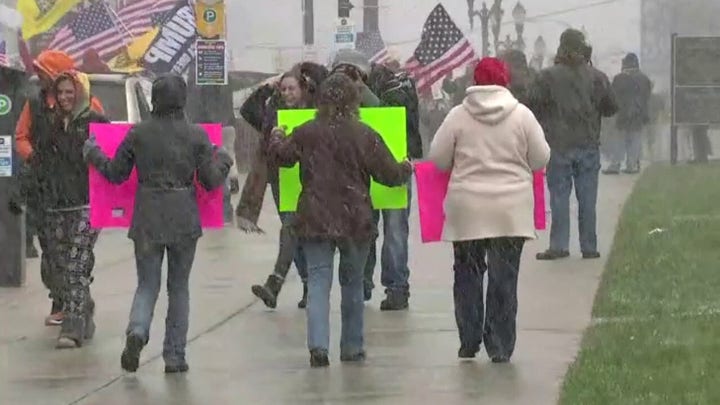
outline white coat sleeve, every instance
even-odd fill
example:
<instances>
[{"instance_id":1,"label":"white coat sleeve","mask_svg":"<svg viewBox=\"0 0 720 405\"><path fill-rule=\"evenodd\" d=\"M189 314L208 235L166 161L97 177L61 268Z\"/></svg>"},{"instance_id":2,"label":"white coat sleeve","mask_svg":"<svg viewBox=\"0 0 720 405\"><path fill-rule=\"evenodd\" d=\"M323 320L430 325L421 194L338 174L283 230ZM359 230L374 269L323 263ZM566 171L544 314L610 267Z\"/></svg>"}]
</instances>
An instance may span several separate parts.
<instances>
[{"instance_id":1,"label":"white coat sleeve","mask_svg":"<svg viewBox=\"0 0 720 405\"><path fill-rule=\"evenodd\" d=\"M440 170L447 171L452 169L455 149L456 136L455 113L456 109L452 109L448 114L433 138L428 156L430 161L432 161Z\"/></svg>"},{"instance_id":2,"label":"white coat sleeve","mask_svg":"<svg viewBox=\"0 0 720 405\"><path fill-rule=\"evenodd\" d=\"M528 148L527 155L528 163L532 170L535 171L545 168L549 161L550 157L550 148L546 140L542 127L532 112L528 109L526 109L526 116L524 120L524 131L526 135Z\"/></svg>"}]
</instances>

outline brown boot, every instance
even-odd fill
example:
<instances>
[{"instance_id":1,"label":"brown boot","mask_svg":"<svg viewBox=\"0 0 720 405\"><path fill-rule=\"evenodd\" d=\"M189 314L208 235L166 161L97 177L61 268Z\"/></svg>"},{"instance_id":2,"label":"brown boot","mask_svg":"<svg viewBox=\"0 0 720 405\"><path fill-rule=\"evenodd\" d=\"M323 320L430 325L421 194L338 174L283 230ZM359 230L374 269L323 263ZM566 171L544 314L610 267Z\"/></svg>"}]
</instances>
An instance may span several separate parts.
<instances>
[{"instance_id":1,"label":"brown boot","mask_svg":"<svg viewBox=\"0 0 720 405\"><path fill-rule=\"evenodd\" d=\"M282 287L284 280L274 274L271 274L264 285L253 285L251 288L253 294L262 300L267 307L272 309L276 308L278 295Z\"/></svg>"}]
</instances>

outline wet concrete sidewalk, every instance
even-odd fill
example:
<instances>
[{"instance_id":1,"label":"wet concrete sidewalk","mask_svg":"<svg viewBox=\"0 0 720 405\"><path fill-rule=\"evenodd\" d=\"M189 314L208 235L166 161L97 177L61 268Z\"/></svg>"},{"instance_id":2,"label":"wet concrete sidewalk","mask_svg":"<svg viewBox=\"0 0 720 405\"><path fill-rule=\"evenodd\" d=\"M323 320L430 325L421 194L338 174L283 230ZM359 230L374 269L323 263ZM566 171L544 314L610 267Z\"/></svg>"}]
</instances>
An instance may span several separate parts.
<instances>
[{"instance_id":1,"label":"wet concrete sidewalk","mask_svg":"<svg viewBox=\"0 0 720 405\"><path fill-rule=\"evenodd\" d=\"M120 230L101 235L93 291L98 306L96 339L79 351L57 351L53 347L58 330L41 325L50 306L39 278L39 260L30 261L27 286L21 289L0 289L0 404L136 404L361 404L442 403L446 405L479 403L540 405L555 403L563 376L575 356L584 328L589 324L591 307L604 261L581 261L575 240L572 259L554 263L537 262L533 255L546 247L546 232L541 240L526 245L519 286L519 330L517 348L511 365L492 365L482 352L476 361L457 360L458 339L453 315L451 246L445 244L421 245L416 212L411 216L411 309L403 313L380 313L381 289L366 307L366 342L369 359L364 365L347 365L339 363L339 289L335 283L332 307L331 368L320 370L310 369L305 342L305 315L296 306L302 288L294 270L281 296L277 310L269 311L248 291L251 284L265 280L275 258L278 223L269 197L260 222L267 232L264 236L247 236L232 228L206 234L201 243L191 281L191 325L188 358L191 369L187 375L164 376L160 357L166 299L161 293L149 346L145 349L138 374L124 376L118 363L135 283L135 271L130 242ZM601 252L607 256L621 206L632 186L632 177L602 178L598 215Z\"/></svg>"}]
</instances>

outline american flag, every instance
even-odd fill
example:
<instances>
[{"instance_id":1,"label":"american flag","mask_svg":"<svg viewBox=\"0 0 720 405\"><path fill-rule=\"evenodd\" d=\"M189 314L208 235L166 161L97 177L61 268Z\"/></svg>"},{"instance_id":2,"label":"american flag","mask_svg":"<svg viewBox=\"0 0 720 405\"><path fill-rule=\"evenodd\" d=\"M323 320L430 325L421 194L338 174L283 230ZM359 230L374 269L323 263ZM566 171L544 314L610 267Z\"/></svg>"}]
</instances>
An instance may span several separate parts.
<instances>
[{"instance_id":1,"label":"american flag","mask_svg":"<svg viewBox=\"0 0 720 405\"><path fill-rule=\"evenodd\" d=\"M154 27L162 23L175 6L178 0L139 0L128 4L122 8L114 16L104 1L96 2L86 9L82 9L72 21L57 33L48 48L66 51L79 65L86 50L95 49L102 59L107 59L129 44L133 37L140 36Z\"/></svg>"},{"instance_id":2,"label":"american flag","mask_svg":"<svg viewBox=\"0 0 720 405\"><path fill-rule=\"evenodd\" d=\"M9 66L9 61L7 53L7 48L6 43L4 40L0 40L0 66Z\"/></svg>"},{"instance_id":3,"label":"american flag","mask_svg":"<svg viewBox=\"0 0 720 405\"><path fill-rule=\"evenodd\" d=\"M423 28L421 40L413 55L407 62L405 67L410 74L416 79L418 91L426 90L439 80L454 70L476 59L477 56L471 44L454 22L443 6L439 3L433 10L426 21Z\"/></svg>"},{"instance_id":4,"label":"american flag","mask_svg":"<svg viewBox=\"0 0 720 405\"><path fill-rule=\"evenodd\" d=\"M371 63L381 64L392 58L384 42L380 33L376 31L372 31L370 32L361 32L357 34L356 47L360 52L367 56Z\"/></svg>"},{"instance_id":5,"label":"american flag","mask_svg":"<svg viewBox=\"0 0 720 405\"><path fill-rule=\"evenodd\" d=\"M130 32L133 37L137 37L141 36L156 26L161 25L177 4L179 0L138 0L128 3L118 11L118 16L123 24L122 29Z\"/></svg>"},{"instance_id":6,"label":"american flag","mask_svg":"<svg viewBox=\"0 0 720 405\"><path fill-rule=\"evenodd\" d=\"M95 49L101 58L119 50L126 45L129 38L127 33L117 22L104 1L94 3L88 7L80 10L70 23L59 30L47 48L66 52L78 65L81 61L85 52L91 49Z\"/></svg>"}]
</instances>

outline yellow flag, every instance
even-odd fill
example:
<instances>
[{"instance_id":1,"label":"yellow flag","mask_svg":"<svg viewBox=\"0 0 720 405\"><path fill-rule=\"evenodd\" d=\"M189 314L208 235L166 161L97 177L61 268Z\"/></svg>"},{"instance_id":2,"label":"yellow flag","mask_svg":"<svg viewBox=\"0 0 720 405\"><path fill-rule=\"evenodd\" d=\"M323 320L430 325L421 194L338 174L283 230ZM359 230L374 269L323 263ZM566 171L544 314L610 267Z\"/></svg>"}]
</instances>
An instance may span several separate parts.
<instances>
[{"instance_id":1,"label":"yellow flag","mask_svg":"<svg viewBox=\"0 0 720 405\"><path fill-rule=\"evenodd\" d=\"M47 0L18 0L17 8L23 17L22 30L23 39L28 40L36 35L44 33L54 27L63 17L74 9L82 0L57 0L53 1Z\"/></svg>"},{"instance_id":2,"label":"yellow flag","mask_svg":"<svg viewBox=\"0 0 720 405\"><path fill-rule=\"evenodd\" d=\"M118 55L108 62L110 69L116 72L129 73L135 73L143 70L143 67L138 63L143 57L157 35L160 31L160 27L156 27L136 39L130 44Z\"/></svg>"}]
</instances>

